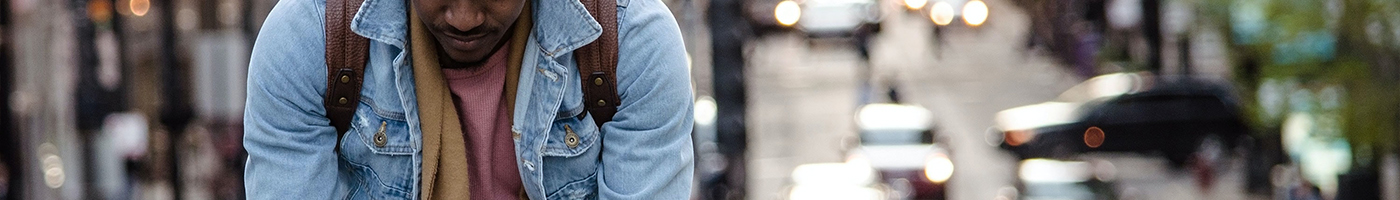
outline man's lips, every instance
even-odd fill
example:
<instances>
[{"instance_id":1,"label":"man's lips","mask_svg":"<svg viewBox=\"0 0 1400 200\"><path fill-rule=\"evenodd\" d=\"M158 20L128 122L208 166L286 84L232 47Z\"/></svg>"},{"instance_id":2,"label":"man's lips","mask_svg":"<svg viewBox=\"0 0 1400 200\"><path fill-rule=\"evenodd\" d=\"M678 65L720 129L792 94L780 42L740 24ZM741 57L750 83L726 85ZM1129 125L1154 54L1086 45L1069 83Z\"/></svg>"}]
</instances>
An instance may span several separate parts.
<instances>
[{"instance_id":1,"label":"man's lips","mask_svg":"<svg viewBox=\"0 0 1400 200\"><path fill-rule=\"evenodd\" d=\"M484 33L479 33L465 34L449 32L448 33L444 33L445 39L449 40L448 43L455 48L458 49L466 50L476 46L488 35Z\"/></svg>"}]
</instances>

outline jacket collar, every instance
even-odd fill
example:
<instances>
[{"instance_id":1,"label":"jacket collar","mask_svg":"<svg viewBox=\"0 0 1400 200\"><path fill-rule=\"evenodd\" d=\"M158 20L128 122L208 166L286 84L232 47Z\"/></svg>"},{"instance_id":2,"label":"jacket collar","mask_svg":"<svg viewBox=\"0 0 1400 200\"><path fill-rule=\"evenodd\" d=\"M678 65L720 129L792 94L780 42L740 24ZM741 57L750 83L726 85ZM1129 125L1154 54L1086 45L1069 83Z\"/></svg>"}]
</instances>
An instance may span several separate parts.
<instances>
[{"instance_id":1,"label":"jacket collar","mask_svg":"<svg viewBox=\"0 0 1400 200\"><path fill-rule=\"evenodd\" d=\"M552 58L558 57L565 52L570 52L594 40L601 35L602 27L589 13L579 0L535 0L529 6L534 8L533 16L536 22L531 33L536 39L541 52ZM352 21L351 30L369 39L381 42L403 49L407 42L407 17L409 8L404 0L366 0Z\"/></svg>"},{"instance_id":2,"label":"jacket collar","mask_svg":"<svg viewBox=\"0 0 1400 200\"><path fill-rule=\"evenodd\" d=\"M570 52L591 42L601 35L602 27L589 13L579 0L534 0L533 6L535 10L533 14L535 19L534 29L532 33L542 53L552 58L557 58L566 52Z\"/></svg>"},{"instance_id":3,"label":"jacket collar","mask_svg":"<svg viewBox=\"0 0 1400 200\"><path fill-rule=\"evenodd\" d=\"M407 33L408 9L406 0L365 0L356 14L351 23L351 30L356 33L369 39L391 45L400 49L404 48L407 42Z\"/></svg>"}]
</instances>

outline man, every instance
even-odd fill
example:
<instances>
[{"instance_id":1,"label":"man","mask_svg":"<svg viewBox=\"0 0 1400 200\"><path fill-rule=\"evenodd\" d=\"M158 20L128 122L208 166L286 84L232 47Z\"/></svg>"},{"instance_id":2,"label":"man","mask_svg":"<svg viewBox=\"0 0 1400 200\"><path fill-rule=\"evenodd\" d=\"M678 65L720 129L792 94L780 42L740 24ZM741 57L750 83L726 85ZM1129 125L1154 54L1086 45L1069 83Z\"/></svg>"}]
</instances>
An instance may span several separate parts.
<instances>
[{"instance_id":1,"label":"man","mask_svg":"<svg viewBox=\"0 0 1400 200\"><path fill-rule=\"evenodd\" d=\"M349 24L355 34L370 39L360 98L347 131L339 138L323 104L327 88L325 0L282 0L276 5L261 30L250 61L244 143L249 155L245 170L247 194L253 199L684 199L689 197L693 167L691 133L693 99L679 29L666 7L658 0L617 0L617 14L616 114L606 123L595 124L593 114L586 113L575 51L600 37L600 26L579 0L365 0Z\"/></svg>"}]
</instances>

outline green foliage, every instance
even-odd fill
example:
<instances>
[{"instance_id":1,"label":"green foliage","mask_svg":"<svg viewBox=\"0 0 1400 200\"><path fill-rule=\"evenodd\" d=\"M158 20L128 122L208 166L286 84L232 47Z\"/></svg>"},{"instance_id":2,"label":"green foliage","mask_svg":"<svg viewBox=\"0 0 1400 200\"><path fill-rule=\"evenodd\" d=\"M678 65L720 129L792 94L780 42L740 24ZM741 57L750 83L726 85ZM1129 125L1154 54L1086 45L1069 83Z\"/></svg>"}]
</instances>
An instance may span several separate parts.
<instances>
[{"instance_id":1,"label":"green foliage","mask_svg":"<svg viewBox=\"0 0 1400 200\"><path fill-rule=\"evenodd\" d=\"M1400 1L1388 0L1227 0L1201 2L1201 13L1212 21L1221 22L1219 30L1228 30L1236 64L1235 77L1245 104L1245 108L1256 127L1280 127L1281 117L1259 114L1267 110L1260 102L1260 84L1266 80L1296 80L1299 89L1339 86L1345 92L1339 123L1344 137L1355 147L1354 151L1394 151L1400 130L1396 124L1400 119L1400 97L1400 80L1385 72L1395 72L1397 56L1400 52L1400 17ZM1353 152L1361 160L1370 160L1362 157L1379 156L1369 152ZM1245 63L1257 63L1258 70L1244 70Z\"/></svg>"}]
</instances>

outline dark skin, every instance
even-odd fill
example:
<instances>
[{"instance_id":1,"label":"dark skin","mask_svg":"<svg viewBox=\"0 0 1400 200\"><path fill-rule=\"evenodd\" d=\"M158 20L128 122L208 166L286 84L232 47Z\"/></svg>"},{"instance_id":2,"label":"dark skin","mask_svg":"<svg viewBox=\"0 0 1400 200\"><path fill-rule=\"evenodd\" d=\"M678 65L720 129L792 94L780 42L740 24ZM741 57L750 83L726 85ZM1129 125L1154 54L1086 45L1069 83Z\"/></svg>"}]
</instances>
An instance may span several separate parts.
<instances>
[{"instance_id":1,"label":"dark skin","mask_svg":"<svg viewBox=\"0 0 1400 200\"><path fill-rule=\"evenodd\" d=\"M427 29L434 37L438 44L439 59L440 65L446 68L455 68L479 66L494 52L506 44L509 31L524 8L526 0L412 0L412 5Z\"/></svg>"}]
</instances>

